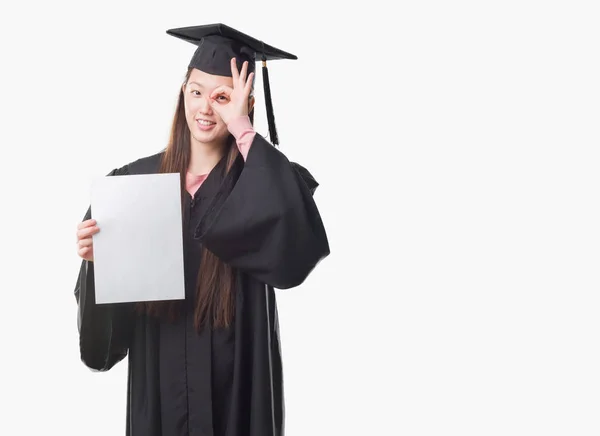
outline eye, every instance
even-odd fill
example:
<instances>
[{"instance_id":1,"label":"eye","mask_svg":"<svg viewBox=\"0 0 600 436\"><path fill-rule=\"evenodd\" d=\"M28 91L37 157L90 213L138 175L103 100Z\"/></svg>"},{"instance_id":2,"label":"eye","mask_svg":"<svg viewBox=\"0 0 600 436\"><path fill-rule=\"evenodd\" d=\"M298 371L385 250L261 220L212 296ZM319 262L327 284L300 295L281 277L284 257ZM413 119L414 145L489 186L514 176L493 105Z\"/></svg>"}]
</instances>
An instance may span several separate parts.
<instances>
[{"instance_id":1,"label":"eye","mask_svg":"<svg viewBox=\"0 0 600 436\"><path fill-rule=\"evenodd\" d=\"M221 101L228 101L228 98L227 97L223 95L220 95L216 98L219 99Z\"/></svg>"},{"instance_id":2,"label":"eye","mask_svg":"<svg viewBox=\"0 0 600 436\"><path fill-rule=\"evenodd\" d=\"M192 90L191 93L196 96L200 96L200 94L201 96L200 91L196 90Z\"/></svg>"}]
</instances>

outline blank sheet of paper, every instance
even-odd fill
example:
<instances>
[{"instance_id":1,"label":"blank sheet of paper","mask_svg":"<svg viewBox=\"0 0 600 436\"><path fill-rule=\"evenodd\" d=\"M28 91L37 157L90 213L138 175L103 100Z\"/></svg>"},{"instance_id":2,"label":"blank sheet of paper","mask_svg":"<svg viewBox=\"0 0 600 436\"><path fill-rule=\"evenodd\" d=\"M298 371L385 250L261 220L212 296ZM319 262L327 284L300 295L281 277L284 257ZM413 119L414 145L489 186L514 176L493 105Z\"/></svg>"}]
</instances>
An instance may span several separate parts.
<instances>
[{"instance_id":1,"label":"blank sheet of paper","mask_svg":"<svg viewBox=\"0 0 600 436\"><path fill-rule=\"evenodd\" d=\"M95 180L92 185L91 198L92 218L96 220L100 230L93 238L96 304L185 299L180 177L177 173L157 174L108 176Z\"/></svg>"}]
</instances>

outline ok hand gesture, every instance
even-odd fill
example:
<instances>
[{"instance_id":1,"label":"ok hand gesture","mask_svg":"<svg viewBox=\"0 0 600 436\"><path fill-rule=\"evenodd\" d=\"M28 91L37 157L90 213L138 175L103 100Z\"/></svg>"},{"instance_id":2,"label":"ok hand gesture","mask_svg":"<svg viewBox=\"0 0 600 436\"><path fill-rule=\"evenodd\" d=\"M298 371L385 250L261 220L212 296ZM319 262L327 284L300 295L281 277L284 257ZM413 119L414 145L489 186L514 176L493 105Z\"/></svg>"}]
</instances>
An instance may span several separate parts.
<instances>
[{"instance_id":1,"label":"ok hand gesture","mask_svg":"<svg viewBox=\"0 0 600 436\"><path fill-rule=\"evenodd\" d=\"M209 98L210 103L213 109L221 118L225 124L229 124L229 122L241 116L249 115L249 97L252 87L254 73L250 73L247 78L248 61L244 62L241 71L238 72L235 58L231 58L231 66L233 82L233 88L225 85L217 87L211 94Z\"/></svg>"}]
</instances>

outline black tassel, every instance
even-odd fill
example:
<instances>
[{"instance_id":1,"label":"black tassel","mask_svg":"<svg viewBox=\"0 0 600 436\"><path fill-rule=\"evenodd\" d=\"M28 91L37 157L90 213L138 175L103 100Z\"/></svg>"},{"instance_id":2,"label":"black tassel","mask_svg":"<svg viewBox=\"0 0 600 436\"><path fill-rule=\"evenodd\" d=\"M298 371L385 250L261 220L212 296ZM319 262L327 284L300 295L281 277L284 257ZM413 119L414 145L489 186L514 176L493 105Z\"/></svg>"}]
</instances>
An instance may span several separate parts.
<instances>
[{"instance_id":1,"label":"black tassel","mask_svg":"<svg viewBox=\"0 0 600 436\"><path fill-rule=\"evenodd\" d=\"M279 142L275 124L273 106L269 81L268 71L266 62L263 58L262 65L263 82L264 88L265 100L267 115L268 126L269 130L269 134L271 141L275 146L279 144Z\"/></svg>"}]
</instances>

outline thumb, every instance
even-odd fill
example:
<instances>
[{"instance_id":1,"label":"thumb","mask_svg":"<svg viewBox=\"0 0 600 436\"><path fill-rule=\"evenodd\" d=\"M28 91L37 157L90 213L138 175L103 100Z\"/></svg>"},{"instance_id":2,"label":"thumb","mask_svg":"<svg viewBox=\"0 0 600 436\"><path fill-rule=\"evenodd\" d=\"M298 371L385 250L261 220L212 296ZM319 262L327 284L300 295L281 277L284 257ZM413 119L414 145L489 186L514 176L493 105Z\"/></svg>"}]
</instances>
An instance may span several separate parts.
<instances>
[{"instance_id":1,"label":"thumb","mask_svg":"<svg viewBox=\"0 0 600 436\"><path fill-rule=\"evenodd\" d=\"M221 120L227 124L225 117L226 117L226 111L224 111L221 103L216 100L213 99L209 99L209 103L213 111Z\"/></svg>"},{"instance_id":2,"label":"thumb","mask_svg":"<svg viewBox=\"0 0 600 436\"><path fill-rule=\"evenodd\" d=\"M217 100L211 97L208 100L211 107L218 112L220 111L220 105L217 101Z\"/></svg>"}]
</instances>

